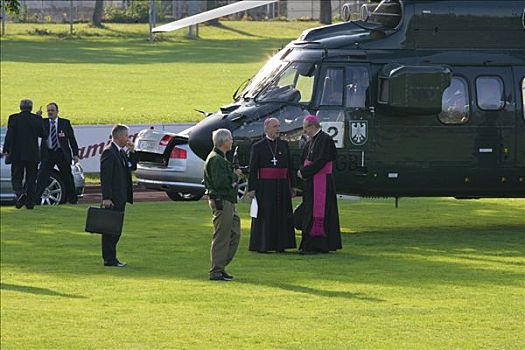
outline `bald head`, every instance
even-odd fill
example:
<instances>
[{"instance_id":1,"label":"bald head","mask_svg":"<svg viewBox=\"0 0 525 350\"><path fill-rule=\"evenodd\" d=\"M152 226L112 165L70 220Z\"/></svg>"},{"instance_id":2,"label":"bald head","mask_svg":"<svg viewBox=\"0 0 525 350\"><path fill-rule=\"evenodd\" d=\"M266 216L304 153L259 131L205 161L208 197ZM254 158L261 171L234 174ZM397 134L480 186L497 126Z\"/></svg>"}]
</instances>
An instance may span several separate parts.
<instances>
[{"instance_id":1,"label":"bald head","mask_svg":"<svg viewBox=\"0 0 525 350\"><path fill-rule=\"evenodd\" d=\"M267 137L273 140L274 140L280 136L280 123L278 119L271 117L272 118L267 118L264 122L264 130Z\"/></svg>"}]
</instances>

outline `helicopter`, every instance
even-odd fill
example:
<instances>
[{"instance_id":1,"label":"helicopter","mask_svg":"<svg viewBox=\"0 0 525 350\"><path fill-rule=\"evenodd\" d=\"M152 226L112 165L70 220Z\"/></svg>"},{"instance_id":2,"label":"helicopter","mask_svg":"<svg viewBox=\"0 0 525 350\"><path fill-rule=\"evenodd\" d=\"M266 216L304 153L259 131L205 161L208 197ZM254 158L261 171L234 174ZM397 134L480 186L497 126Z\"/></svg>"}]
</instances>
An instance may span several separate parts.
<instances>
[{"instance_id":1,"label":"helicopter","mask_svg":"<svg viewBox=\"0 0 525 350\"><path fill-rule=\"evenodd\" d=\"M211 113L193 128L188 139L172 138L174 143L188 142L191 149L204 160L212 148L211 132L219 128L230 129L238 147L239 163L245 167L249 162L251 144L264 136L263 123L269 117L278 118L281 126L281 138L289 142L294 168L299 168L304 139L302 127L303 118L311 114L316 115L325 131L334 139L338 153L334 174L338 193L366 197L418 197L449 196L459 198L502 197L525 197L525 1L499 1L478 0L470 1L454 1L385 0L363 4L359 19L340 23L307 30L272 57L235 97L232 102Z\"/></svg>"}]
</instances>

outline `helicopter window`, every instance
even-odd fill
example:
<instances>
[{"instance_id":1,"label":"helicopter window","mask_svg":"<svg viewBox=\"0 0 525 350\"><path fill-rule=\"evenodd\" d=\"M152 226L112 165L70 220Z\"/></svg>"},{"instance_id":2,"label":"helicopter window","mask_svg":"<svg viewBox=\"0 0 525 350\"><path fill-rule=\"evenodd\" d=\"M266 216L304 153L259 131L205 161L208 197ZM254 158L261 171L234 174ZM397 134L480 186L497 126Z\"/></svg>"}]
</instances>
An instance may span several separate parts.
<instances>
[{"instance_id":1,"label":"helicopter window","mask_svg":"<svg viewBox=\"0 0 525 350\"><path fill-rule=\"evenodd\" d=\"M345 107L356 108L362 108L366 107L366 100L369 83L368 69L364 67L347 67L346 70L345 101Z\"/></svg>"},{"instance_id":2,"label":"helicopter window","mask_svg":"<svg viewBox=\"0 0 525 350\"><path fill-rule=\"evenodd\" d=\"M496 76L486 76L482 77L478 77L476 81L477 103L480 109L487 110L501 110L504 106L504 87L503 82L501 78Z\"/></svg>"},{"instance_id":3,"label":"helicopter window","mask_svg":"<svg viewBox=\"0 0 525 350\"><path fill-rule=\"evenodd\" d=\"M297 81L296 85L296 89L300 91L301 93L301 97L300 102L306 103L310 103L313 93L314 80L314 76L307 76L299 75Z\"/></svg>"},{"instance_id":4,"label":"helicopter window","mask_svg":"<svg viewBox=\"0 0 525 350\"><path fill-rule=\"evenodd\" d=\"M450 86L443 92L442 103L442 110L438 117L441 122L445 124L465 124L469 119L469 111L467 83L463 78L452 77Z\"/></svg>"},{"instance_id":5,"label":"helicopter window","mask_svg":"<svg viewBox=\"0 0 525 350\"><path fill-rule=\"evenodd\" d=\"M310 102L312 94L315 74L317 66L312 63L306 63L296 62L291 64L278 75L277 78L267 84L257 98L260 101L271 100L302 102Z\"/></svg>"},{"instance_id":6,"label":"helicopter window","mask_svg":"<svg viewBox=\"0 0 525 350\"><path fill-rule=\"evenodd\" d=\"M320 101L320 105L329 106L341 106L343 103L343 80L344 70L341 68L328 68L322 82L322 88Z\"/></svg>"},{"instance_id":7,"label":"helicopter window","mask_svg":"<svg viewBox=\"0 0 525 350\"><path fill-rule=\"evenodd\" d=\"M286 54L286 47L270 59L257 74L253 77L245 88L239 95L248 98L254 98L268 82L275 78L284 68L287 64L287 62L281 61L281 57Z\"/></svg>"}]
</instances>

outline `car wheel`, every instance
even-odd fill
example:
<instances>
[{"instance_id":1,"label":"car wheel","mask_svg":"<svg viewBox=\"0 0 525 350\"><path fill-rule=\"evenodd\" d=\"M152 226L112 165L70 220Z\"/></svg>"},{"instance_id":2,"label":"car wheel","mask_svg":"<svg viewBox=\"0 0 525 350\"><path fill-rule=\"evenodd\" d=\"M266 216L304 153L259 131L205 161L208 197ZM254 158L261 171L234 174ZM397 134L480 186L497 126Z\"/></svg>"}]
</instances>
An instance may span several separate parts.
<instances>
[{"instance_id":1,"label":"car wheel","mask_svg":"<svg viewBox=\"0 0 525 350\"><path fill-rule=\"evenodd\" d=\"M166 191L167 196L172 200L175 201L197 201L201 199L204 193L200 194L194 194L186 193L171 191Z\"/></svg>"},{"instance_id":2,"label":"car wheel","mask_svg":"<svg viewBox=\"0 0 525 350\"><path fill-rule=\"evenodd\" d=\"M50 173L50 182L48 186L44 190L41 197L41 205L57 205L61 203L65 202L65 186L62 180L57 173Z\"/></svg>"}]
</instances>

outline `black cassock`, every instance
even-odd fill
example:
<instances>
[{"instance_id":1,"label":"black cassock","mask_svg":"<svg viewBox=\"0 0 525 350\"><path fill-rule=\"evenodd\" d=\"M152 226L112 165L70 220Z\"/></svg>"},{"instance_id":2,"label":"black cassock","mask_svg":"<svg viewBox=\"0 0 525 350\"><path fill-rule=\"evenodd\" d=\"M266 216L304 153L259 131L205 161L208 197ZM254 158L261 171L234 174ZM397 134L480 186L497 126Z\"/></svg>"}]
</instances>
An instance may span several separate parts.
<instances>
[{"instance_id":1,"label":"black cassock","mask_svg":"<svg viewBox=\"0 0 525 350\"><path fill-rule=\"evenodd\" d=\"M279 139L272 141L266 137L253 144L251 151L250 166L250 172L248 184L248 191L255 190L258 207L258 213L257 218L252 218L250 242L249 251L279 251L296 247L291 198L291 188L294 184L294 175L292 171L289 147L287 142Z\"/></svg>"},{"instance_id":2,"label":"black cassock","mask_svg":"<svg viewBox=\"0 0 525 350\"><path fill-rule=\"evenodd\" d=\"M302 154L300 171L304 179L303 202L303 223L302 240L300 245L300 249L307 252L323 252L334 251L342 248L340 230L335 184L333 176L330 168L335 167L336 153L336 148L334 142L330 136L321 130L310 140L306 144ZM322 207L318 206L324 198L324 221L314 218L315 216L319 217L314 210L314 201L318 207L317 213L323 212ZM322 186L318 185L324 181L325 195L319 192L320 186L322 191ZM306 160L310 161L310 165L304 165ZM317 185L317 196L313 193Z\"/></svg>"}]
</instances>

